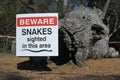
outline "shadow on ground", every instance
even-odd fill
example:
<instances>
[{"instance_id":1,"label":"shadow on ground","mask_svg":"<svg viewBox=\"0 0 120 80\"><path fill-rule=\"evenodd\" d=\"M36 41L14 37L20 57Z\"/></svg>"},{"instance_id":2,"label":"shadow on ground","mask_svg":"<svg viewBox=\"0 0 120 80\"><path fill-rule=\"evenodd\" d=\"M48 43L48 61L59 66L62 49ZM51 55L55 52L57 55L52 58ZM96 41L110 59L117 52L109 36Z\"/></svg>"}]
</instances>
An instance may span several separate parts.
<instances>
[{"instance_id":1,"label":"shadow on ground","mask_svg":"<svg viewBox=\"0 0 120 80\"><path fill-rule=\"evenodd\" d=\"M24 76L21 76L20 73L16 72L7 72L5 73L1 72L0 75L0 80L38 80L39 79L40 80L41 78L42 77L44 79L44 80L120 80L120 75L81 75L75 74L77 75L72 75L70 74L72 76L68 76L69 74L61 74L63 73L59 74L55 74L55 75L50 77L50 79L49 78L45 79L47 78L45 76L47 75L43 75L44 77L44 78L41 76L40 78L40 76L38 77L30 77L28 78Z\"/></svg>"},{"instance_id":2,"label":"shadow on ground","mask_svg":"<svg viewBox=\"0 0 120 80\"><path fill-rule=\"evenodd\" d=\"M22 70L29 70L42 71L51 71L51 70L48 66L47 68L47 64L42 64L38 63L34 64L29 60L27 61L25 61L17 64L17 69Z\"/></svg>"},{"instance_id":3,"label":"shadow on ground","mask_svg":"<svg viewBox=\"0 0 120 80\"><path fill-rule=\"evenodd\" d=\"M70 80L120 80L120 75L82 75L78 76ZM68 78L68 80L69 80L69 79Z\"/></svg>"},{"instance_id":4,"label":"shadow on ground","mask_svg":"<svg viewBox=\"0 0 120 80\"><path fill-rule=\"evenodd\" d=\"M3 73L4 72L0 73L0 80L30 80L30 79L20 75L20 73L15 72L11 72Z\"/></svg>"}]
</instances>

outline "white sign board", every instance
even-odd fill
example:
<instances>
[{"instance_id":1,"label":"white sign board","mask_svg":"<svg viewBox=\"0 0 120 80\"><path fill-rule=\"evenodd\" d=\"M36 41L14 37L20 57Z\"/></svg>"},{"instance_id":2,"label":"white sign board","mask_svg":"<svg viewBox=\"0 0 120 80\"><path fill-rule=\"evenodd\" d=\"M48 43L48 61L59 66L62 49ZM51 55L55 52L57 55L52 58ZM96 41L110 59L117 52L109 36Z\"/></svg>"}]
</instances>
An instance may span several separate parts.
<instances>
[{"instance_id":1,"label":"white sign board","mask_svg":"<svg viewBox=\"0 0 120 80\"><path fill-rule=\"evenodd\" d=\"M17 14L16 17L16 56L58 56L58 13L38 13L34 14Z\"/></svg>"}]
</instances>

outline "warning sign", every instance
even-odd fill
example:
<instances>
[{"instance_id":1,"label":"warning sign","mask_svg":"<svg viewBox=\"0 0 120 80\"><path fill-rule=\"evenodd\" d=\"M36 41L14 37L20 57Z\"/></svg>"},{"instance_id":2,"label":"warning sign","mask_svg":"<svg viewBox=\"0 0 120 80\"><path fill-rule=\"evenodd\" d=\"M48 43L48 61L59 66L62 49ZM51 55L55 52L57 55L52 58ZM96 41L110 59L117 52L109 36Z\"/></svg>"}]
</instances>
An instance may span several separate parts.
<instances>
[{"instance_id":1,"label":"warning sign","mask_svg":"<svg viewBox=\"0 0 120 80\"><path fill-rule=\"evenodd\" d=\"M16 56L58 56L58 13L39 13L35 14L17 14L16 17Z\"/></svg>"}]
</instances>

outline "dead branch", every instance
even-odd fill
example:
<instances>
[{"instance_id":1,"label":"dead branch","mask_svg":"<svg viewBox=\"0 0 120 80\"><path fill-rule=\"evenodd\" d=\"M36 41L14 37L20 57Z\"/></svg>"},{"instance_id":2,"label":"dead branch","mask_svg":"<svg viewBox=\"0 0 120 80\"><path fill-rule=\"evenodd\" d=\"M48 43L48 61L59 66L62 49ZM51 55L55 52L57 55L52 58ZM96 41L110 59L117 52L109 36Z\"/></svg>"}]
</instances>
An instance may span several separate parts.
<instances>
[{"instance_id":1,"label":"dead branch","mask_svg":"<svg viewBox=\"0 0 120 80\"><path fill-rule=\"evenodd\" d=\"M109 5L111 1L112 0L107 0L107 1L103 9L103 19L104 19L108 9Z\"/></svg>"},{"instance_id":2,"label":"dead branch","mask_svg":"<svg viewBox=\"0 0 120 80\"><path fill-rule=\"evenodd\" d=\"M115 21L115 25L113 26L114 27L114 29L112 33L110 33L109 37L111 37L120 28L120 25L118 26L118 21L119 21L118 16L115 10L113 11L115 15L115 19L117 20ZM118 26L118 27L117 26Z\"/></svg>"},{"instance_id":3,"label":"dead branch","mask_svg":"<svg viewBox=\"0 0 120 80\"><path fill-rule=\"evenodd\" d=\"M110 37L116 32L118 32L116 31L120 28L120 24L117 29L113 29L115 30L108 36Z\"/></svg>"}]
</instances>

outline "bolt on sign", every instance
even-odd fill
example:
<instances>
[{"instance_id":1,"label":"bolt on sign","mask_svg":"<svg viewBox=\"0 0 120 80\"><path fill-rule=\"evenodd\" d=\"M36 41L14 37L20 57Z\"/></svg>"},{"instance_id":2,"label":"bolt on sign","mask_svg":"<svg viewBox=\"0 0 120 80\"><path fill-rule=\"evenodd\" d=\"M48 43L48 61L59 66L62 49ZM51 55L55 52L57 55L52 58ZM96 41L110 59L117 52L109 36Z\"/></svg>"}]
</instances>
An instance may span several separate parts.
<instances>
[{"instance_id":1,"label":"bolt on sign","mask_svg":"<svg viewBox=\"0 0 120 80\"><path fill-rule=\"evenodd\" d=\"M38 13L34 14L17 14L16 17L16 56L58 56L58 13Z\"/></svg>"}]
</instances>

